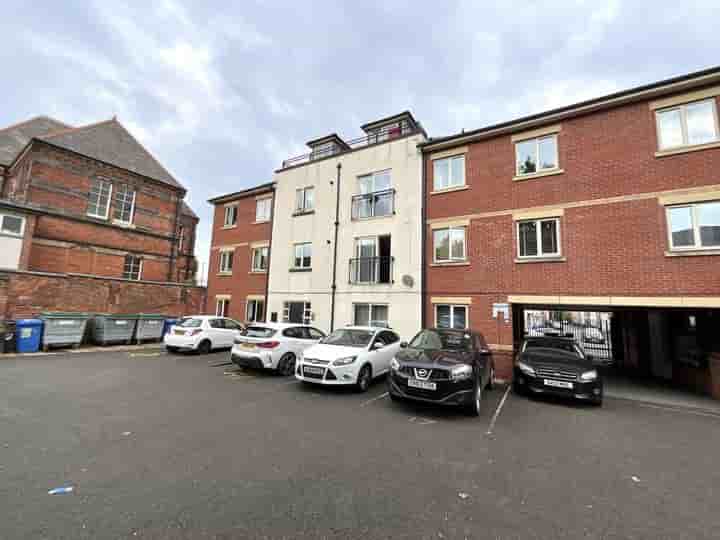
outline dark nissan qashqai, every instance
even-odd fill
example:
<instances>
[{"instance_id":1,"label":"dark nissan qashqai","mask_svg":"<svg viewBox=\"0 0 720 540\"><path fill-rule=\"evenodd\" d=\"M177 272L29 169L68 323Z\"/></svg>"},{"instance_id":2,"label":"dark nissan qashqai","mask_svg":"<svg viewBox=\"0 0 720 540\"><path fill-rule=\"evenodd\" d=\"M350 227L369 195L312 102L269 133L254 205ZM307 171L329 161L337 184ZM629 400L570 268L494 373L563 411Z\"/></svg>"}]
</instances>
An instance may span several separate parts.
<instances>
[{"instance_id":1,"label":"dark nissan qashqai","mask_svg":"<svg viewBox=\"0 0 720 540\"><path fill-rule=\"evenodd\" d=\"M553 336L528 337L524 341L514 366L513 386L516 393L549 394L584 400L600 406L603 399L603 382L601 376L593 365L591 355L587 355L573 338Z\"/></svg>"},{"instance_id":2,"label":"dark nissan qashqai","mask_svg":"<svg viewBox=\"0 0 720 540\"><path fill-rule=\"evenodd\" d=\"M491 356L484 339L480 334L467 330L435 329L420 330L410 343L402 343L400 350L392 360L390 375L388 379L389 393L392 400L405 399L448 405L462 406L472 415L479 416L483 388L491 388L494 374L494 368Z\"/></svg>"}]
</instances>

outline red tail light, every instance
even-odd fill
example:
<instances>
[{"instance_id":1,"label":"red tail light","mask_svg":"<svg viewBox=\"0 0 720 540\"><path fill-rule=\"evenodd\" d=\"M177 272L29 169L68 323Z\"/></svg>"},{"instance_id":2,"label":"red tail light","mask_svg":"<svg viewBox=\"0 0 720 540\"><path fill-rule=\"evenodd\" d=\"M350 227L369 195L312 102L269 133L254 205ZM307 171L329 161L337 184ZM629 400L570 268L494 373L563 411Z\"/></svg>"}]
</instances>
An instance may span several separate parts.
<instances>
[{"instance_id":1,"label":"red tail light","mask_svg":"<svg viewBox=\"0 0 720 540\"><path fill-rule=\"evenodd\" d=\"M256 346L260 348L271 349L273 349L280 345L280 341L271 341L269 342L265 342L257 343Z\"/></svg>"}]
</instances>

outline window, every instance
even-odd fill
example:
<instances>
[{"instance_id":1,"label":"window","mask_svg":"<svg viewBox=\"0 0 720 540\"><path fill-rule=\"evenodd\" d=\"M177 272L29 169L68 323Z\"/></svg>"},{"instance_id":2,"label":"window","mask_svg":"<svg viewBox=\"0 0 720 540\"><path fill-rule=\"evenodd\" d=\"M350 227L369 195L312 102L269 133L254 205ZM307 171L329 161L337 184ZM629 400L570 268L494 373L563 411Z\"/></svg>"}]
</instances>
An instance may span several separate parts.
<instances>
[{"instance_id":1,"label":"window","mask_svg":"<svg viewBox=\"0 0 720 540\"><path fill-rule=\"evenodd\" d=\"M234 205L225 207L224 222L224 227L232 227L236 225L237 219L238 208L236 205Z\"/></svg>"},{"instance_id":2,"label":"window","mask_svg":"<svg viewBox=\"0 0 720 540\"><path fill-rule=\"evenodd\" d=\"M219 273L232 273L233 262L233 258L234 252L231 250L224 250L219 252Z\"/></svg>"},{"instance_id":3,"label":"window","mask_svg":"<svg viewBox=\"0 0 720 540\"><path fill-rule=\"evenodd\" d=\"M720 249L720 201L716 202L701 203L667 208L667 215L671 249L681 250L686 249Z\"/></svg>"},{"instance_id":4,"label":"window","mask_svg":"<svg viewBox=\"0 0 720 540\"><path fill-rule=\"evenodd\" d=\"M246 306L246 322L264 322L265 303L263 299L248 299Z\"/></svg>"},{"instance_id":5,"label":"window","mask_svg":"<svg viewBox=\"0 0 720 540\"><path fill-rule=\"evenodd\" d=\"M291 302L285 301L283 304L283 322L291 322L301 324L310 324L313 317L310 302Z\"/></svg>"},{"instance_id":6,"label":"window","mask_svg":"<svg viewBox=\"0 0 720 540\"><path fill-rule=\"evenodd\" d=\"M271 216L271 208L272 198L264 198L256 200L256 222L262 222L269 221Z\"/></svg>"},{"instance_id":7,"label":"window","mask_svg":"<svg viewBox=\"0 0 720 540\"><path fill-rule=\"evenodd\" d=\"M354 315L353 324L360 326L389 326L388 305L382 304L376 304L358 303L353 305Z\"/></svg>"},{"instance_id":8,"label":"window","mask_svg":"<svg viewBox=\"0 0 720 540\"><path fill-rule=\"evenodd\" d=\"M178 236L178 251L182 253L184 246L184 240L185 228L182 226L179 227Z\"/></svg>"},{"instance_id":9,"label":"window","mask_svg":"<svg viewBox=\"0 0 720 540\"><path fill-rule=\"evenodd\" d=\"M132 255L126 255L124 263L123 278L131 280L140 280L142 272L142 258L138 256Z\"/></svg>"},{"instance_id":10,"label":"window","mask_svg":"<svg viewBox=\"0 0 720 540\"><path fill-rule=\"evenodd\" d=\"M252 251L252 272L263 272L267 271L268 267L268 261L269 247L262 247L258 248L254 248Z\"/></svg>"},{"instance_id":11,"label":"window","mask_svg":"<svg viewBox=\"0 0 720 540\"><path fill-rule=\"evenodd\" d=\"M662 110L656 112L659 148L664 150L686 146L699 145L714 142L719 140L717 113L714 99L709 99Z\"/></svg>"},{"instance_id":12,"label":"window","mask_svg":"<svg viewBox=\"0 0 720 540\"><path fill-rule=\"evenodd\" d=\"M92 183L89 195L87 214L89 216L103 219L107 219L109 214L109 208L112 189L112 185L109 181L94 179Z\"/></svg>"},{"instance_id":13,"label":"window","mask_svg":"<svg viewBox=\"0 0 720 540\"><path fill-rule=\"evenodd\" d=\"M307 269L311 268L312 250L312 243L302 243L300 244L295 244L294 249L294 256L293 267L297 269Z\"/></svg>"},{"instance_id":14,"label":"window","mask_svg":"<svg viewBox=\"0 0 720 540\"><path fill-rule=\"evenodd\" d=\"M123 184L118 187L115 192L114 220L126 224L132 223L135 206L135 202L136 192L128 185Z\"/></svg>"},{"instance_id":15,"label":"window","mask_svg":"<svg viewBox=\"0 0 720 540\"><path fill-rule=\"evenodd\" d=\"M358 181L359 195L354 196L352 200L352 219L391 215L394 211L394 190L392 190L391 177L391 170L387 170L358 177Z\"/></svg>"},{"instance_id":16,"label":"window","mask_svg":"<svg viewBox=\"0 0 720 540\"><path fill-rule=\"evenodd\" d=\"M434 230L434 258L435 262L447 262L462 261L466 260L466 227L460 227L458 228L447 228Z\"/></svg>"},{"instance_id":17,"label":"window","mask_svg":"<svg viewBox=\"0 0 720 540\"><path fill-rule=\"evenodd\" d=\"M296 212L306 212L312 210L314 207L314 187L304 187L296 190L296 204L295 208Z\"/></svg>"},{"instance_id":18,"label":"window","mask_svg":"<svg viewBox=\"0 0 720 540\"><path fill-rule=\"evenodd\" d=\"M516 175L519 176L558 169L557 134L520 141L515 143L516 157Z\"/></svg>"},{"instance_id":19,"label":"window","mask_svg":"<svg viewBox=\"0 0 720 540\"><path fill-rule=\"evenodd\" d=\"M559 218L527 221L518 222L518 252L520 258L543 257L560 256L559 227Z\"/></svg>"},{"instance_id":20,"label":"window","mask_svg":"<svg viewBox=\"0 0 720 540\"><path fill-rule=\"evenodd\" d=\"M313 340L317 340L321 339L325 337L324 333L317 329L312 327L309 327L305 330L307 330L307 338Z\"/></svg>"},{"instance_id":21,"label":"window","mask_svg":"<svg viewBox=\"0 0 720 540\"><path fill-rule=\"evenodd\" d=\"M437 328L452 329L468 329L467 306L459 305L443 305L439 304L435 306L435 325Z\"/></svg>"},{"instance_id":22,"label":"window","mask_svg":"<svg viewBox=\"0 0 720 540\"><path fill-rule=\"evenodd\" d=\"M230 299L228 298L218 298L216 302L216 316L225 317L229 315Z\"/></svg>"},{"instance_id":23,"label":"window","mask_svg":"<svg viewBox=\"0 0 720 540\"><path fill-rule=\"evenodd\" d=\"M457 187L465 186L465 155L461 155L441 159L437 159L433 163L434 190L437 191Z\"/></svg>"},{"instance_id":24,"label":"window","mask_svg":"<svg viewBox=\"0 0 720 540\"><path fill-rule=\"evenodd\" d=\"M15 236L22 236L24 229L24 218L13 215L3 214L5 215L0 215L0 233Z\"/></svg>"}]
</instances>

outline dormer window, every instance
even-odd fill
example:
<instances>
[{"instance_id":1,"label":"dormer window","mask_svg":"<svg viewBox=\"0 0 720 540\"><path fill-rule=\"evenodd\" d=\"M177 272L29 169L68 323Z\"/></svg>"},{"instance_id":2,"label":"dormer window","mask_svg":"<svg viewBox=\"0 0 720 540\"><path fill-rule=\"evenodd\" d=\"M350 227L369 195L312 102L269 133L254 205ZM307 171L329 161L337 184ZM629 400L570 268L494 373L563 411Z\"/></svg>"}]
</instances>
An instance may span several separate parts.
<instances>
[{"instance_id":1,"label":"dormer window","mask_svg":"<svg viewBox=\"0 0 720 540\"><path fill-rule=\"evenodd\" d=\"M310 141L306 144L311 148L311 152L309 156L309 160L316 160L325 158L350 149L350 147L336 134L331 134L331 135Z\"/></svg>"},{"instance_id":2,"label":"dormer window","mask_svg":"<svg viewBox=\"0 0 720 540\"><path fill-rule=\"evenodd\" d=\"M366 124L362 126L363 131L367 134L367 143L372 144L386 141L394 139L410 133L416 130L419 126L413 117L412 114L406 111L397 115Z\"/></svg>"}]
</instances>

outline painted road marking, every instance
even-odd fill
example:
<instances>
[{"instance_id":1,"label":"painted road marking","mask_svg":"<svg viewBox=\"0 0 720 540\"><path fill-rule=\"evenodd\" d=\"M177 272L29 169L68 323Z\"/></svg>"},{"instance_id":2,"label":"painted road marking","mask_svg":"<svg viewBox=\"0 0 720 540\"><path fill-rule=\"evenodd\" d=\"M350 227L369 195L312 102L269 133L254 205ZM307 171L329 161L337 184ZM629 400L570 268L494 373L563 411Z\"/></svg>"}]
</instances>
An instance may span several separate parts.
<instances>
[{"instance_id":1,"label":"painted road marking","mask_svg":"<svg viewBox=\"0 0 720 540\"><path fill-rule=\"evenodd\" d=\"M656 409L671 412L707 417L718 419L720 419L720 413L716 413L708 411L695 410L687 408L677 407L673 407L644 403L634 403L640 407ZM620 398L609 398L612 399L622 399ZM633 401L631 400L623 400L626 401Z\"/></svg>"},{"instance_id":2,"label":"painted road marking","mask_svg":"<svg viewBox=\"0 0 720 540\"><path fill-rule=\"evenodd\" d=\"M496 409L487 432L485 433L488 435L492 435L496 422L508 396L511 389L511 385L508 386L497 408Z\"/></svg>"},{"instance_id":3,"label":"painted road marking","mask_svg":"<svg viewBox=\"0 0 720 540\"><path fill-rule=\"evenodd\" d=\"M364 407L378 400L383 399L389 395L389 394L390 393L387 392L368 400L361 403L360 407Z\"/></svg>"},{"instance_id":4,"label":"painted road marking","mask_svg":"<svg viewBox=\"0 0 720 540\"><path fill-rule=\"evenodd\" d=\"M422 417L412 417L408 419L410 423L414 423L420 425L427 425L435 423L437 421Z\"/></svg>"}]
</instances>

